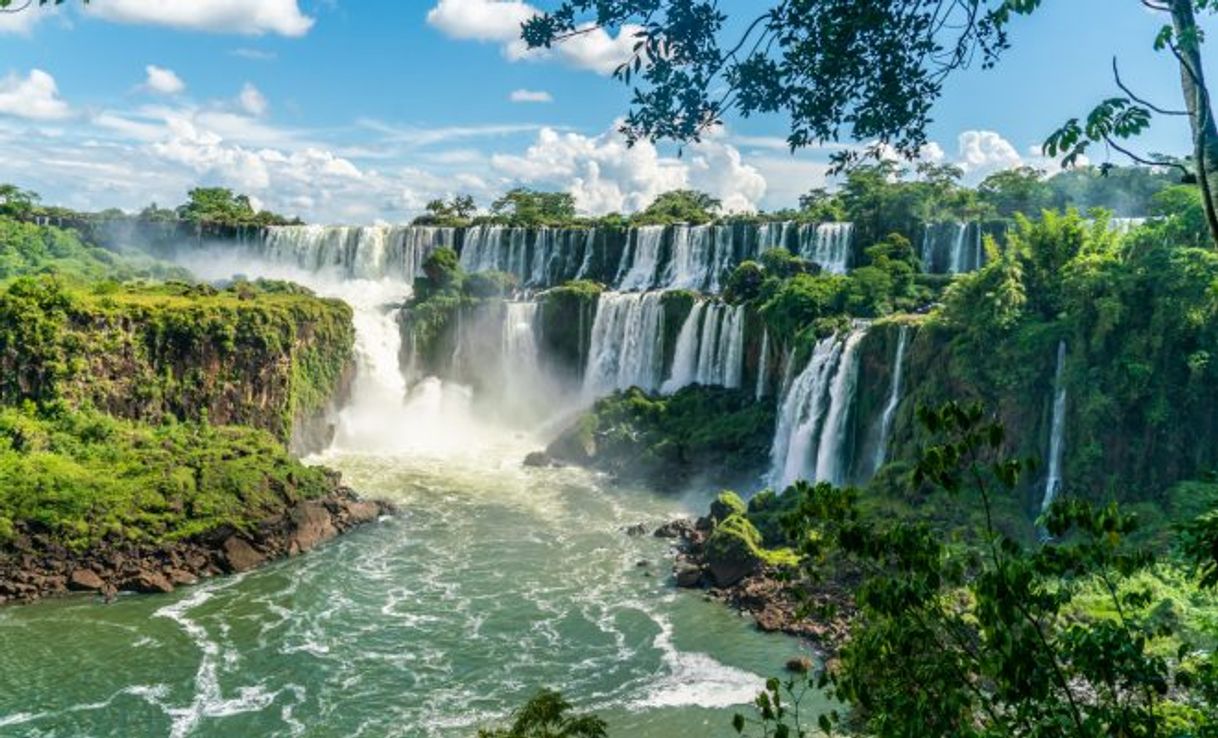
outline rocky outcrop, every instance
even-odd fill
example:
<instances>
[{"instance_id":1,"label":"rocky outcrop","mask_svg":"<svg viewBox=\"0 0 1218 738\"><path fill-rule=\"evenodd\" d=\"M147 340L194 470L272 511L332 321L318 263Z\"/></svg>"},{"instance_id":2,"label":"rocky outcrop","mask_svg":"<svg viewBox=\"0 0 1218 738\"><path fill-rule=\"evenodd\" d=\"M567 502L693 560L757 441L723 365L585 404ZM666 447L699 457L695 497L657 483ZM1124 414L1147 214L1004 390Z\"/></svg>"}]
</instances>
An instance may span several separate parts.
<instances>
[{"instance_id":1,"label":"rocky outcrop","mask_svg":"<svg viewBox=\"0 0 1218 738\"><path fill-rule=\"evenodd\" d=\"M372 522L393 511L388 503L360 499L351 489L342 488L322 499L299 502L248 531L220 530L202 538L170 543L152 549L107 542L81 553L72 552L25 529L4 549L0 549L0 604L31 601L72 592L94 593L109 599L119 592L164 593L216 575L246 572L272 560L302 554L356 527Z\"/></svg>"},{"instance_id":2,"label":"rocky outcrop","mask_svg":"<svg viewBox=\"0 0 1218 738\"><path fill-rule=\"evenodd\" d=\"M768 564L751 553L737 551L735 546L719 544L723 550L716 552L712 540L715 536L716 523L711 517L695 520L679 519L666 524L655 531L654 536L674 540L673 578L677 588L702 589L707 596L752 617L758 629L767 632L780 632L809 640L825 653L833 653L848 636L849 624L854 612L849 578L824 582L812 582L790 576L791 570Z\"/></svg>"}]
</instances>

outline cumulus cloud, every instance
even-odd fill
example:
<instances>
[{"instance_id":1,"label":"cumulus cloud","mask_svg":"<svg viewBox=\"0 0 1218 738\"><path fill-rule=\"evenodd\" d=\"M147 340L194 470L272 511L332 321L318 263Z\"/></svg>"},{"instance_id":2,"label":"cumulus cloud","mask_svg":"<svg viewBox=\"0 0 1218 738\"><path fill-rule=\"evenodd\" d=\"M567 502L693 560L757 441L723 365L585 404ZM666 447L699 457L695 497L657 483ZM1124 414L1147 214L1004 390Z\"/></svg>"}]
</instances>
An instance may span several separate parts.
<instances>
[{"instance_id":1,"label":"cumulus cloud","mask_svg":"<svg viewBox=\"0 0 1218 738\"><path fill-rule=\"evenodd\" d=\"M955 163L963 169L970 179L979 179L997 171L1017 167L1023 164L1023 158L1012 144L995 131L971 130L960 133L958 137L958 151Z\"/></svg>"},{"instance_id":2,"label":"cumulus cloud","mask_svg":"<svg viewBox=\"0 0 1218 738\"><path fill-rule=\"evenodd\" d=\"M254 116L261 116L265 114L269 108L269 104L264 95L252 84L247 82L243 87L238 97L238 101L242 109L247 113Z\"/></svg>"},{"instance_id":3,"label":"cumulus cloud","mask_svg":"<svg viewBox=\"0 0 1218 738\"><path fill-rule=\"evenodd\" d=\"M7 34L28 35L38 23L56 12L53 5L45 8L38 6L32 6L20 12L12 12L0 13L0 34Z\"/></svg>"},{"instance_id":4,"label":"cumulus cloud","mask_svg":"<svg viewBox=\"0 0 1218 738\"><path fill-rule=\"evenodd\" d=\"M174 95L179 94L185 90L186 85L174 71L154 65L147 65L146 70L146 80L142 88L154 93L168 95Z\"/></svg>"},{"instance_id":5,"label":"cumulus cloud","mask_svg":"<svg viewBox=\"0 0 1218 738\"><path fill-rule=\"evenodd\" d=\"M509 98L511 102L520 103L548 103L553 102L553 97L548 91L536 91L525 89L518 89L510 93Z\"/></svg>"},{"instance_id":6,"label":"cumulus cloud","mask_svg":"<svg viewBox=\"0 0 1218 738\"><path fill-rule=\"evenodd\" d=\"M631 148L615 130L592 138L578 133L563 133L547 128L539 132L537 141L522 154L500 154L492 157L492 167L513 182L564 190L573 194L579 211L590 214L635 211L645 207L663 192L690 187L703 190L722 201L725 210L734 212L755 210L766 189L765 179L754 167L744 164L738 151L722 141L712 138L688 147L683 158L663 156L652 143L640 142Z\"/></svg>"},{"instance_id":7,"label":"cumulus cloud","mask_svg":"<svg viewBox=\"0 0 1218 738\"><path fill-rule=\"evenodd\" d=\"M15 73L11 73L0 80L0 114L4 114L34 120L57 120L69 117L72 113L70 107L59 95L57 84L53 76L41 69L32 69L25 78Z\"/></svg>"},{"instance_id":8,"label":"cumulus cloud","mask_svg":"<svg viewBox=\"0 0 1218 738\"><path fill-rule=\"evenodd\" d=\"M630 57L639 26L625 25L616 36L589 24L580 28L581 33L549 49L529 50L520 37L522 24L542 11L521 0L440 0L427 14L428 23L450 37L457 39L499 43L506 58L513 61L557 58L575 67L608 75Z\"/></svg>"},{"instance_id":9,"label":"cumulus cloud","mask_svg":"<svg viewBox=\"0 0 1218 738\"><path fill-rule=\"evenodd\" d=\"M167 26L187 30L254 35L273 34L296 37L306 34L315 21L300 11L297 0L197 0L190 2L179 0L106 0L88 4L86 11L89 15L113 22Z\"/></svg>"}]
</instances>

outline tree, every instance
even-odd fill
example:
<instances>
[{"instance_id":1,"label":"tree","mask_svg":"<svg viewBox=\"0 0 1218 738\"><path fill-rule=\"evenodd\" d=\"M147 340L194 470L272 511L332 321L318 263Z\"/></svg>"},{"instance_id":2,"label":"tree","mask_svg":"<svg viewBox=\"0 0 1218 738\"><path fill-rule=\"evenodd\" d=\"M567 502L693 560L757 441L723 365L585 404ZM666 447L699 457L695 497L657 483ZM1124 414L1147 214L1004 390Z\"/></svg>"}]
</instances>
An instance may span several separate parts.
<instances>
[{"instance_id":1,"label":"tree","mask_svg":"<svg viewBox=\"0 0 1218 738\"><path fill-rule=\"evenodd\" d=\"M425 214L421 215L415 219L414 224L421 225L456 226L468 224L469 219L477 212L477 206L471 195L458 195L447 201L439 198L429 201L425 206Z\"/></svg>"},{"instance_id":2,"label":"tree","mask_svg":"<svg viewBox=\"0 0 1218 738\"><path fill-rule=\"evenodd\" d=\"M12 217L27 217L40 198L37 193L23 189L11 184L0 184L0 214Z\"/></svg>"},{"instance_id":3,"label":"tree","mask_svg":"<svg viewBox=\"0 0 1218 738\"><path fill-rule=\"evenodd\" d=\"M639 223L656 224L685 223L699 225L711 222L715 217L715 211L719 210L722 202L705 193L693 190L675 190L661 194L644 210L635 216L634 220Z\"/></svg>"},{"instance_id":4,"label":"tree","mask_svg":"<svg viewBox=\"0 0 1218 738\"><path fill-rule=\"evenodd\" d=\"M543 192L525 188L514 188L492 203L491 209L494 214L507 217L515 223L524 226L549 225L563 225L574 219L576 214L574 199L571 194L563 192Z\"/></svg>"},{"instance_id":5,"label":"tree","mask_svg":"<svg viewBox=\"0 0 1218 738\"><path fill-rule=\"evenodd\" d=\"M788 142L792 149L847 139L868 144L863 152L848 147L833 156L839 172L866 156L880 158L891 149L909 159L917 158L926 144L931 112L949 76L978 60L984 69L998 63L1009 46L1013 18L1039 11L1043 0L774 0L744 22L741 36L726 36L727 18L715 0L565 0L552 11L526 21L521 35L530 48L549 47L595 28L638 24L633 55L614 74L625 83L637 82L631 108L621 127L628 141L664 138L695 141L732 111L740 115L784 112L791 120ZM1139 161L1178 167L1203 189L1211 235L1218 244L1218 132L1201 61L1202 34L1196 14L1218 12L1216 0L1127 0L1165 16L1156 23L1156 48L1169 52L1180 71L1184 110L1171 110L1146 101L1124 85L1114 60L1114 81L1124 95L1103 100L1082 122L1073 118L1046 139L1045 151L1072 164L1094 143L1102 143ZM1146 130L1155 114L1187 117L1192 128L1192 166L1155 157L1140 157L1122 144Z\"/></svg>"},{"instance_id":6,"label":"tree","mask_svg":"<svg viewBox=\"0 0 1218 738\"><path fill-rule=\"evenodd\" d=\"M607 724L596 715L570 715L572 705L565 700L560 693L550 690L542 690L514 714L511 728L479 731L479 738L606 738Z\"/></svg>"},{"instance_id":7,"label":"tree","mask_svg":"<svg viewBox=\"0 0 1218 738\"><path fill-rule=\"evenodd\" d=\"M1030 167L1023 166L994 173L985 178L978 187L978 192L982 200L990 205L999 217L1011 217L1016 213L1024 213L1031 217L1043 210L1053 207L1052 190L1045 180L1043 171Z\"/></svg>"}]
</instances>

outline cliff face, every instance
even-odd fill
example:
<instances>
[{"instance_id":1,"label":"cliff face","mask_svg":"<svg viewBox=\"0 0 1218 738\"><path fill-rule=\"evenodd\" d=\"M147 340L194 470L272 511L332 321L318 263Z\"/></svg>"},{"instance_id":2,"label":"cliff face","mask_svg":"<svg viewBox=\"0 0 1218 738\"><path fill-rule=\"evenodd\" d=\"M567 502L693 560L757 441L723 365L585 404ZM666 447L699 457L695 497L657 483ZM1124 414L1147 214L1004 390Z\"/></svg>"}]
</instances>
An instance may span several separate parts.
<instances>
[{"instance_id":1,"label":"cliff face","mask_svg":"<svg viewBox=\"0 0 1218 738\"><path fill-rule=\"evenodd\" d=\"M351 309L338 301L322 300L298 288L276 284L240 284L227 291L181 284L152 287L122 287L106 283L88 288L68 287L52 278L20 279L0 296L0 403L63 401L71 406L91 406L118 417L149 422L207 419L214 424L244 425L268 431L300 453L317 450L330 441L329 416L345 394L353 374Z\"/></svg>"}]
</instances>

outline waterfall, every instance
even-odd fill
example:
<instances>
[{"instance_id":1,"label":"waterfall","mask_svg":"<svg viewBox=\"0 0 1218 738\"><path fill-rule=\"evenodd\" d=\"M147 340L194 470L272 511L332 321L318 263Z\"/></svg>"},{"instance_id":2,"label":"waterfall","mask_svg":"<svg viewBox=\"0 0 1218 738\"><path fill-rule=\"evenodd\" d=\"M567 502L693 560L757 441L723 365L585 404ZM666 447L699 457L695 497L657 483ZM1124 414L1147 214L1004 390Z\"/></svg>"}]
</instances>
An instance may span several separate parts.
<instances>
[{"instance_id":1,"label":"waterfall","mask_svg":"<svg viewBox=\"0 0 1218 738\"><path fill-rule=\"evenodd\" d=\"M896 411L900 402L904 367L904 361L907 348L909 327L903 324L899 330L898 342L892 368L892 378L890 394L882 414L878 440L873 465L873 473L879 470L887 459L888 444Z\"/></svg>"},{"instance_id":2,"label":"waterfall","mask_svg":"<svg viewBox=\"0 0 1218 738\"><path fill-rule=\"evenodd\" d=\"M669 378L661 388L664 393L671 393L694 382L698 373L698 366L702 316L707 303L703 301L696 301L679 332L674 353L673 366Z\"/></svg>"},{"instance_id":3,"label":"waterfall","mask_svg":"<svg viewBox=\"0 0 1218 738\"><path fill-rule=\"evenodd\" d=\"M631 229L630 242L624 250L619 268L617 281L619 289L624 291L647 290L655 285L659 266L660 252L665 228L661 226L644 226Z\"/></svg>"},{"instance_id":4,"label":"waterfall","mask_svg":"<svg viewBox=\"0 0 1218 738\"><path fill-rule=\"evenodd\" d=\"M849 414L854 400L858 374L858 349L867 329L858 327L843 338L835 335L819 341L806 368L791 383L781 401L778 422L771 451L770 484L777 489L784 489L798 479L843 484L848 470L848 444Z\"/></svg>"},{"instance_id":5,"label":"waterfall","mask_svg":"<svg viewBox=\"0 0 1218 738\"><path fill-rule=\"evenodd\" d=\"M531 378L538 376L540 363L535 328L539 305L537 302L508 302L505 306L502 334L502 353L505 376L505 384L509 384L515 379Z\"/></svg>"},{"instance_id":6,"label":"waterfall","mask_svg":"<svg viewBox=\"0 0 1218 738\"><path fill-rule=\"evenodd\" d=\"M1149 218L1141 217L1120 217L1109 219L1109 230L1120 235L1126 235L1147 223Z\"/></svg>"},{"instance_id":7,"label":"waterfall","mask_svg":"<svg viewBox=\"0 0 1218 738\"><path fill-rule=\"evenodd\" d=\"M820 265L825 272L844 274L849 268L854 226L850 223L823 223L816 225L801 225L799 229L799 256Z\"/></svg>"},{"instance_id":8,"label":"waterfall","mask_svg":"<svg viewBox=\"0 0 1218 738\"><path fill-rule=\"evenodd\" d=\"M589 358L584 379L584 394L587 399L592 399L617 390L636 386L648 391L659 388L663 366L663 307L660 292L634 293L605 292L600 296L591 336Z\"/></svg>"},{"instance_id":9,"label":"waterfall","mask_svg":"<svg viewBox=\"0 0 1218 738\"><path fill-rule=\"evenodd\" d=\"M1067 392L1063 377L1067 348L1065 340L1059 342L1054 382L1054 399L1052 411L1050 441L1048 459L1048 469L1041 508L1042 513L1048 510L1059 493L1062 483L1061 469L1064 453L1064 429L1066 412Z\"/></svg>"},{"instance_id":10,"label":"waterfall","mask_svg":"<svg viewBox=\"0 0 1218 738\"><path fill-rule=\"evenodd\" d=\"M690 384L739 388L743 382L745 312L743 306L729 306L723 303L699 301L694 306L679 332L671 373L660 389L665 393L671 393Z\"/></svg>"},{"instance_id":11,"label":"waterfall","mask_svg":"<svg viewBox=\"0 0 1218 738\"><path fill-rule=\"evenodd\" d=\"M431 252L442 247L452 247L455 242L455 229L415 226L391 227L387 226L355 227L309 225L267 227L263 239L246 244L259 257L273 264L300 269L309 273L330 272L344 279L395 279L409 283L422 274L422 263Z\"/></svg>"},{"instance_id":12,"label":"waterfall","mask_svg":"<svg viewBox=\"0 0 1218 738\"><path fill-rule=\"evenodd\" d=\"M763 337L759 359L758 370L755 392L755 398L758 402L765 396L767 385L767 375L769 370L768 361L769 363L770 341L767 327L763 331Z\"/></svg>"},{"instance_id":13,"label":"waterfall","mask_svg":"<svg viewBox=\"0 0 1218 738\"><path fill-rule=\"evenodd\" d=\"M961 274L976 270L985 265L985 255L983 245L982 230L979 223L955 222L945 222L924 225L921 253L924 271L932 273Z\"/></svg>"},{"instance_id":14,"label":"waterfall","mask_svg":"<svg viewBox=\"0 0 1218 738\"><path fill-rule=\"evenodd\" d=\"M588 274L591 266L597 232L595 228L591 228L583 232L583 241L582 258L581 263L574 277L575 280L584 279Z\"/></svg>"}]
</instances>

